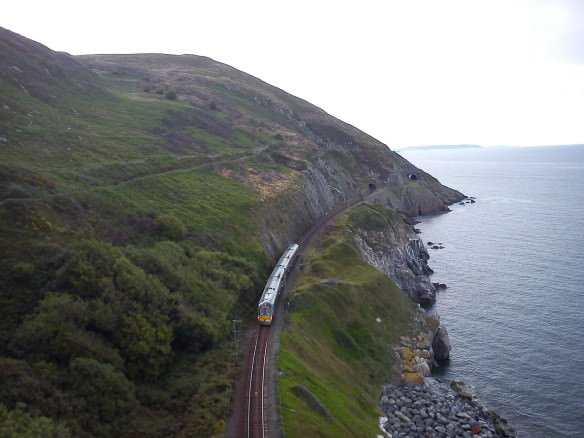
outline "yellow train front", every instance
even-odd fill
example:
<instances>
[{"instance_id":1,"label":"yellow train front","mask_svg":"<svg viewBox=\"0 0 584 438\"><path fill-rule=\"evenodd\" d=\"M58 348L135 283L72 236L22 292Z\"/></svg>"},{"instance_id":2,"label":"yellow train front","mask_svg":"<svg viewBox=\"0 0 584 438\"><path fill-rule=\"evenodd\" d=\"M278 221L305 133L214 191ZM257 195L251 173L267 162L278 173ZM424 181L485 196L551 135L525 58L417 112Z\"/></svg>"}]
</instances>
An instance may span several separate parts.
<instances>
[{"instance_id":1,"label":"yellow train front","mask_svg":"<svg viewBox=\"0 0 584 438\"><path fill-rule=\"evenodd\" d=\"M273 305L268 302L262 302L258 307L258 314L257 319L261 325L270 325L272 321L273 311Z\"/></svg>"},{"instance_id":2,"label":"yellow train front","mask_svg":"<svg viewBox=\"0 0 584 438\"><path fill-rule=\"evenodd\" d=\"M298 244L291 244L284 252L270 276L266 284L258 305L258 312L257 316L258 322L262 325L270 325L273 319L277 297L281 289L285 284L287 273L293 265L298 248Z\"/></svg>"}]
</instances>

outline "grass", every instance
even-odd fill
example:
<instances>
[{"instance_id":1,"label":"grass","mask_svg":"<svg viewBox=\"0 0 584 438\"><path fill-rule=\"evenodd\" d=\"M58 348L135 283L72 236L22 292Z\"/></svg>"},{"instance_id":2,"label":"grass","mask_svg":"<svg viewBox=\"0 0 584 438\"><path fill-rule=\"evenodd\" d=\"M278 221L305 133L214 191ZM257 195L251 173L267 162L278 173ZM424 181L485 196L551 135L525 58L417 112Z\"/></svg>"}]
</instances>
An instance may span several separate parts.
<instances>
[{"instance_id":1,"label":"grass","mask_svg":"<svg viewBox=\"0 0 584 438\"><path fill-rule=\"evenodd\" d=\"M414 307L410 300L381 272L366 264L352 244L352 237L348 229L352 224L350 213L342 218L317 241L316 247L305 256L305 264L290 295L290 325L282 332L278 364L281 374L278 378L278 391L280 395L280 412L286 436L352 437L375 436L377 432L377 400L383 384L389 382L391 366L396 362L390 345L407 332ZM321 283L321 278L337 277L337 282Z\"/></svg>"},{"instance_id":2,"label":"grass","mask_svg":"<svg viewBox=\"0 0 584 438\"><path fill-rule=\"evenodd\" d=\"M351 223L357 227L366 231L382 231L392 224L402 221L396 211L378 203L365 203L351 210L349 216Z\"/></svg>"},{"instance_id":3,"label":"grass","mask_svg":"<svg viewBox=\"0 0 584 438\"><path fill-rule=\"evenodd\" d=\"M32 240L42 236L54 239L74 233L84 232L86 236L115 241L120 244L135 243L145 244L155 238L148 231L148 221L152 222L161 214L170 214L179 219L186 227L189 238L201 246L228 251L254 259L264 253L258 244L256 224L251 220L255 208L259 208L259 199L254 191L231 179L206 170L176 170L159 174L136 178L128 182L60 195L51 196L36 200L26 199L13 201L0 210L6 225L2 234L8 248L14 231L25 229L30 230Z\"/></svg>"}]
</instances>

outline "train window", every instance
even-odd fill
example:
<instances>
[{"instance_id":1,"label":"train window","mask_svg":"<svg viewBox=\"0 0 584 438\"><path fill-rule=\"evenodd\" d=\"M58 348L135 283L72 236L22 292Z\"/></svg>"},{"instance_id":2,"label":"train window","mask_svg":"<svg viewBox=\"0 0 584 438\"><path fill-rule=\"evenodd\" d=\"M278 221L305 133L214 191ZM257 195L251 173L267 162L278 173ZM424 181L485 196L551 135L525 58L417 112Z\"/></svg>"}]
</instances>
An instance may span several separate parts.
<instances>
[{"instance_id":1,"label":"train window","mask_svg":"<svg viewBox=\"0 0 584 438\"><path fill-rule=\"evenodd\" d=\"M270 315L272 314L271 310L272 310L270 305L266 304L262 305L261 305L259 309L259 314L262 315Z\"/></svg>"}]
</instances>

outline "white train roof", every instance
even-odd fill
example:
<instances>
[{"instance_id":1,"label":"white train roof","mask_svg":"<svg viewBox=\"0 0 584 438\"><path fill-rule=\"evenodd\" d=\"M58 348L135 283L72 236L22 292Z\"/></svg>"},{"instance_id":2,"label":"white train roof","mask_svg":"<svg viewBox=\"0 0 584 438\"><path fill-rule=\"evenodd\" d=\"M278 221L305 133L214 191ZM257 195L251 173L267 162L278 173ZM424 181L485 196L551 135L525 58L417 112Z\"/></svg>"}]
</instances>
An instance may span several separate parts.
<instances>
[{"instance_id":1,"label":"white train roof","mask_svg":"<svg viewBox=\"0 0 584 438\"><path fill-rule=\"evenodd\" d=\"M264 289L262 296L260 300L260 304L267 303L274 304L278 291L286 273L286 270L294 254L297 250L299 246L296 244L291 244L284 252L271 274Z\"/></svg>"}]
</instances>

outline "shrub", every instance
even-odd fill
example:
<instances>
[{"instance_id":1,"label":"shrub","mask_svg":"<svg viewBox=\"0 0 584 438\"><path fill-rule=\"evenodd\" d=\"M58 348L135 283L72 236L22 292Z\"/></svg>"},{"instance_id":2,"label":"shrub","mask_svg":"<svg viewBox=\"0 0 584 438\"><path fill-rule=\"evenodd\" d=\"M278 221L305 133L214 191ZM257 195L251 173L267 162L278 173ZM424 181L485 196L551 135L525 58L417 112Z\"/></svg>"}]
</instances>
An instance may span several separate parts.
<instances>
[{"instance_id":1,"label":"shrub","mask_svg":"<svg viewBox=\"0 0 584 438\"><path fill-rule=\"evenodd\" d=\"M12 410L19 403L26 403L29 412L49 416L63 416L69 413L71 409L61 391L47 380L53 380L52 376L47 378L44 373L39 372L39 368L49 368L46 363L35 364L34 370L26 361L5 357L0 357L0 399L0 403ZM0 437L4 436L0 432Z\"/></svg>"},{"instance_id":2,"label":"shrub","mask_svg":"<svg viewBox=\"0 0 584 438\"><path fill-rule=\"evenodd\" d=\"M152 379L158 376L170 359L172 336L173 335L171 327L157 321L152 321L152 315L147 316L139 314L125 316L121 332L121 344L122 352L126 359L127 370L134 376L148 379Z\"/></svg>"},{"instance_id":3,"label":"shrub","mask_svg":"<svg viewBox=\"0 0 584 438\"><path fill-rule=\"evenodd\" d=\"M174 216L169 214L162 214L157 217L156 221L156 225L158 230L161 235L169 240L176 241L182 240L186 233L186 228L182 221Z\"/></svg>"},{"instance_id":4,"label":"shrub","mask_svg":"<svg viewBox=\"0 0 584 438\"><path fill-rule=\"evenodd\" d=\"M116 259L120 256L120 252L110 244L96 241L86 241L72 246L67 255L67 259L63 265L58 269L56 277L56 288L66 291L84 298L95 298L103 295L104 291L110 289L110 280L113 275L112 267Z\"/></svg>"},{"instance_id":5,"label":"shrub","mask_svg":"<svg viewBox=\"0 0 584 438\"><path fill-rule=\"evenodd\" d=\"M171 90L167 90L165 94L166 99L171 100L176 100L178 96L176 91L173 89L169 89Z\"/></svg>"},{"instance_id":6,"label":"shrub","mask_svg":"<svg viewBox=\"0 0 584 438\"><path fill-rule=\"evenodd\" d=\"M13 349L20 355L42 361L54 362L60 364L67 364L72 357L80 356L93 357L121 366L122 362L117 352L109 346L96 334L87 330L87 326L92 316L87 302L69 294L57 293L50 293L40 303L37 313L27 318L21 326L16 330L13 341Z\"/></svg>"}]
</instances>

